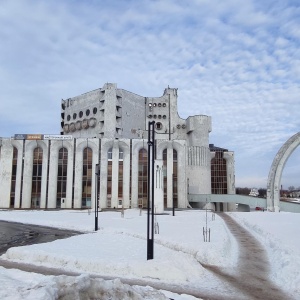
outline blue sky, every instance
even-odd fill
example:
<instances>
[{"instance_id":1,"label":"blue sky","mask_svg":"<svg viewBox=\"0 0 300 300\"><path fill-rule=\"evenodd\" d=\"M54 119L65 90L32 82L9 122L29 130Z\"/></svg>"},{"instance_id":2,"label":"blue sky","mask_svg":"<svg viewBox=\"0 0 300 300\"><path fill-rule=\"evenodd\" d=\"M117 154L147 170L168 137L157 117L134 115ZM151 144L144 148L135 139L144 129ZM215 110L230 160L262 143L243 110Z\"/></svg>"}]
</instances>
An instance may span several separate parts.
<instances>
[{"instance_id":1,"label":"blue sky","mask_svg":"<svg viewBox=\"0 0 300 300\"><path fill-rule=\"evenodd\" d=\"M269 170L276 153L286 140L300 130L300 5L299 1L239 0L199 0L181 1L172 0L66 1L20 0L8 1L0 0L0 136L9 137L17 133L60 133L60 101L101 87L107 82L117 83L118 87L143 96L161 96L167 86L178 88L178 103L179 115L183 118L197 114L212 116L213 129L210 135L210 143L234 151L236 168L236 187L266 187ZM298 147L288 161L284 170L282 180L283 187L300 186L300 151Z\"/></svg>"}]
</instances>

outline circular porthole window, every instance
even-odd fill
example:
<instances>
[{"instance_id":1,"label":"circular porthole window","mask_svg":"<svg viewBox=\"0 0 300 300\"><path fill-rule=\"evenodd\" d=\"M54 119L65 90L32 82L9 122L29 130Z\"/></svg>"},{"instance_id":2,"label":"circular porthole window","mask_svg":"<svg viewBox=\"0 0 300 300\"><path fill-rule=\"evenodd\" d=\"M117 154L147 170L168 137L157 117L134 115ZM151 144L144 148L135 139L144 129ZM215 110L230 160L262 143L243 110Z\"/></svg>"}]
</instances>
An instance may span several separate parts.
<instances>
[{"instance_id":1,"label":"circular porthole window","mask_svg":"<svg viewBox=\"0 0 300 300\"><path fill-rule=\"evenodd\" d=\"M166 107L166 103L163 103L163 107Z\"/></svg>"},{"instance_id":2,"label":"circular porthole window","mask_svg":"<svg viewBox=\"0 0 300 300\"><path fill-rule=\"evenodd\" d=\"M75 124L76 130L81 130L81 121L77 121Z\"/></svg>"},{"instance_id":3,"label":"circular porthole window","mask_svg":"<svg viewBox=\"0 0 300 300\"><path fill-rule=\"evenodd\" d=\"M153 118L156 119L157 117L156 113L154 116L153 114Z\"/></svg>"},{"instance_id":4,"label":"circular porthole window","mask_svg":"<svg viewBox=\"0 0 300 300\"><path fill-rule=\"evenodd\" d=\"M70 125L66 124L64 126L64 132L68 133L69 131L69 126Z\"/></svg>"},{"instance_id":5,"label":"circular porthole window","mask_svg":"<svg viewBox=\"0 0 300 300\"><path fill-rule=\"evenodd\" d=\"M152 115L149 115L148 118L151 119L152 117Z\"/></svg>"},{"instance_id":6,"label":"circular porthole window","mask_svg":"<svg viewBox=\"0 0 300 300\"><path fill-rule=\"evenodd\" d=\"M182 127L178 124L177 127L179 129Z\"/></svg>"},{"instance_id":7,"label":"circular porthole window","mask_svg":"<svg viewBox=\"0 0 300 300\"><path fill-rule=\"evenodd\" d=\"M96 119L95 118L91 118L89 121L89 126L91 127L95 127L96 125Z\"/></svg>"},{"instance_id":8,"label":"circular porthole window","mask_svg":"<svg viewBox=\"0 0 300 300\"><path fill-rule=\"evenodd\" d=\"M161 119L162 116L160 115L158 115L158 119Z\"/></svg>"},{"instance_id":9,"label":"circular porthole window","mask_svg":"<svg viewBox=\"0 0 300 300\"><path fill-rule=\"evenodd\" d=\"M163 119L166 119L166 115L163 115Z\"/></svg>"},{"instance_id":10,"label":"circular porthole window","mask_svg":"<svg viewBox=\"0 0 300 300\"><path fill-rule=\"evenodd\" d=\"M158 103L158 107L161 107L163 105L160 103Z\"/></svg>"},{"instance_id":11,"label":"circular porthole window","mask_svg":"<svg viewBox=\"0 0 300 300\"><path fill-rule=\"evenodd\" d=\"M71 123L69 129L70 127L70 131L73 132L76 130L75 124L73 123Z\"/></svg>"},{"instance_id":12,"label":"circular porthole window","mask_svg":"<svg viewBox=\"0 0 300 300\"><path fill-rule=\"evenodd\" d=\"M87 118L86 120L85 118L82 122L82 128L87 129L89 126Z\"/></svg>"},{"instance_id":13,"label":"circular porthole window","mask_svg":"<svg viewBox=\"0 0 300 300\"><path fill-rule=\"evenodd\" d=\"M155 103L153 103L153 105L155 108L157 104Z\"/></svg>"}]
</instances>

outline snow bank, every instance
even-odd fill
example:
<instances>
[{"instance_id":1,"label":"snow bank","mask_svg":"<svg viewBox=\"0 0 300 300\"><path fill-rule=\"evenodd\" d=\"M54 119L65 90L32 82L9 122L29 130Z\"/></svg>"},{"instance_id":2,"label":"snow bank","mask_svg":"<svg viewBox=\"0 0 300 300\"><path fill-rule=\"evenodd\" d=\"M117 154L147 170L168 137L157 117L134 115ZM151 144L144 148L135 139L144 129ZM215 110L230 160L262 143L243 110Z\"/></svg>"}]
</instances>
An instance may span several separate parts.
<instances>
[{"instance_id":1,"label":"snow bank","mask_svg":"<svg viewBox=\"0 0 300 300\"><path fill-rule=\"evenodd\" d=\"M24 272L17 270L6 270L0 266L0 282L2 287L0 291L0 298L3 300L8 299L21 300L31 300L35 299L52 300L56 299L67 300L94 299L108 300L109 299L136 300L151 299L156 300L164 300L169 299L165 294L166 292L156 290L150 287L131 286L123 283L119 279L113 280L94 279L87 275L83 275L75 277L65 276L45 276L38 274ZM197 299L190 296L188 298L184 295L173 294L174 299Z\"/></svg>"}]
</instances>

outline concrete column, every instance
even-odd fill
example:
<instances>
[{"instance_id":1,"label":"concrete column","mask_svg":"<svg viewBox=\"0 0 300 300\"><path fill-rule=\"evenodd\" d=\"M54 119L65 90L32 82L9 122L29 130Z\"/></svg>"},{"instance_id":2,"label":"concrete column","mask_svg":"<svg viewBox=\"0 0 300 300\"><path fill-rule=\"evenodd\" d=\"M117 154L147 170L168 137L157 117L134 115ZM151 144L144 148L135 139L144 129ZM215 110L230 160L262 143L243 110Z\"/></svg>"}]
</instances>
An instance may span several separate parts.
<instances>
[{"instance_id":1,"label":"concrete column","mask_svg":"<svg viewBox=\"0 0 300 300\"><path fill-rule=\"evenodd\" d=\"M227 194L235 194L235 177L234 158L234 153L232 152L224 152L223 155L223 157L226 161L227 179Z\"/></svg>"},{"instance_id":2,"label":"concrete column","mask_svg":"<svg viewBox=\"0 0 300 300\"><path fill-rule=\"evenodd\" d=\"M130 204L130 188L129 190L130 182L130 140L126 140L128 141L123 141L127 143L127 147L124 147L122 148L123 152L123 207L125 208L129 208Z\"/></svg>"},{"instance_id":3,"label":"concrete column","mask_svg":"<svg viewBox=\"0 0 300 300\"><path fill-rule=\"evenodd\" d=\"M57 188L58 165L58 160L59 150L61 147L62 142L60 141L52 141L50 155L49 176L49 180L48 185L49 183L48 194L48 208L56 208Z\"/></svg>"},{"instance_id":4,"label":"concrete column","mask_svg":"<svg viewBox=\"0 0 300 300\"><path fill-rule=\"evenodd\" d=\"M112 153L112 192L111 207L114 208L118 208L118 194L119 166L119 147L118 142L116 139L114 142Z\"/></svg>"},{"instance_id":5,"label":"concrete column","mask_svg":"<svg viewBox=\"0 0 300 300\"><path fill-rule=\"evenodd\" d=\"M186 146L185 141L174 141L173 144L174 149L177 151L177 187L178 203L178 207L181 208L187 208L188 204L187 197L187 182L186 161Z\"/></svg>"},{"instance_id":6,"label":"concrete column","mask_svg":"<svg viewBox=\"0 0 300 300\"><path fill-rule=\"evenodd\" d=\"M236 193L235 188L235 170L234 157L234 153L230 151L231 152L225 152L223 153L223 157L226 161L227 179L227 194L234 194ZM227 203L227 211L236 211L236 203Z\"/></svg>"},{"instance_id":7,"label":"concrete column","mask_svg":"<svg viewBox=\"0 0 300 300\"><path fill-rule=\"evenodd\" d=\"M82 183L83 167L82 169L83 163L83 149L87 146L87 142L82 139L77 139L77 143L78 143L76 150L75 163L75 169L74 190L74 208L81 208L82 192Z\"/></svg>"},{"instance_id":8,"label":"concrete column","mask_svg":"<svg viewBox=\"0 0 300 300\"><path fill-rule=\"evenodd\" d=\"M46 197L47 185L48 167L49 141L45 140L46 141L37 141L38 146L42 148L43 149L43 153L42 172L41 193L40 206L40 208L46 208Z\"/></svg>"},{"instance_id":9,"label":"concrete column","mask_svg":"<svg viewBox=\"0 0 300 300\"><path fill-rule=\"evenodd\" d=\"M32 180L32 175L33 165L32 167L33 161L33 148L32 141L27 141L26 139L25 143L24 164L23 182L22 199L22 208L30 208L31 206L31 200ZM33 146L36 146L36 142L35 145Z\"/></svg>"},{"instance_id":10,"label":"concrete column","mask_svg":"<svg viewBox=\"0 0 300 300\"><path fill-rule=\"evenodd\" d=\"M227 202L223 202L223 212L227 212L228 210L228 203Z\"/></svg>"},{"instance_id":11,"label":"concrete column","mask_svg":"<svg viewBox=\"0 0 300 300\"><path fill-rule=\"evenodd\" d=\"M170 143L168 144L167 153L167 206L168 208L172 208L173 206L173 152L172 143Z\"/></svg>"},{"instance_id":12,"label":"concrete column","mask_svg":"<svg viewBox=\"0 0 300 300\"><path fill-rule=\"evenodd\" d=\"M65 140L64 145L68 150L68 159L67 174L67 178L66 197L66 202L65 207L68 208L72 209L72 200L73 180L73 167L75 162L74 161L74 138L73 140L66 142Z\"/></svg>"},{"instance_id":13,"label":"concrete column","mask_svg":"<svg viewBox=\"0 0 300 300\"><path fill-rule=\"evenodd\" d=\"M154 167L155 168L154 173L155 171L154 178L154 208L155 206L154 212L157 213L163 213L164 211L164 198L163 179L163 160L155 160Z\"/></svg>"},{"instance_id":14,"label":"concrete column","mask_svg":"<svg viewBox=\"0 0 300 300\"><path fill-rule=\"evenodd\" d=\"M98 164L99 160L99 139L95 138L91 139L89 139L89 146L92 150L92 173L91 196L91 208L95 208L95 197L97 197L96 192L96 164Z\"/></svg>"},{"instance_id":15,"label":"concrete column","mask_svg":"<svg viewBox=\"0 0 300 300\"><path fill-rule=\"evenodd\" d=\"M106 208L107 206L107 176L108 160L107 153L108 149L112 147L112 142L107 139L102 139L101 146L101 153L100 172L100 207L102 208Z\"/></svg>"},{"instance_id":16,"label":"concrete column","mask_svg":"<svg viewBox=\"0 0 300 300\"><path fill-rule=\"evenodd\" d=\"M1 189L0 206L2 208L9 208L10 206L10 201L11 181L12 161L13 155L12 148L13 150L11 143L9 139L3 139L2 142L1 150L0 165L0 191Z\"/></svg>"},{"instance_id":17,"label":"concrete column","mask_svg":"<svg viewBox=\"0 0 300 300\"><path fill-rule=\"evenodd\" d=\"M193 146L188 148L188 158L189 162L188 169L189 185L189 189L190 194L211 194L211 172L210 155L210 151L208 147L203 147Z\"/></svg>"}]
</instances>

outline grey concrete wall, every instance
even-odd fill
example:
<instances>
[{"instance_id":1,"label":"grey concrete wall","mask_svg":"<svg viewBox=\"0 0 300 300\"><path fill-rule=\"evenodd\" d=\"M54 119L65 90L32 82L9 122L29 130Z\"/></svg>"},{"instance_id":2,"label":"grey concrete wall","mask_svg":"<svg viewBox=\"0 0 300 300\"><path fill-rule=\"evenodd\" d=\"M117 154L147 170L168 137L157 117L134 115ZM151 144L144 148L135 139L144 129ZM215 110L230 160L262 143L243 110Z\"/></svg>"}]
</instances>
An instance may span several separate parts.
<instances>
[{"instance_id":1,"label":"grey concrete wall","mask_svg":"<svg viewBox=\"0 0 300 300\"><path fill-rule=\"evenodd\" d=\"M13 154L12 150L13 150L10 139L2 139L1 151L0 156L0 189L1 193L0 198L0 207L5 208L9 208L10 204L10 199L11 183L12 161Z\"/></svg>"}]
</instances>

